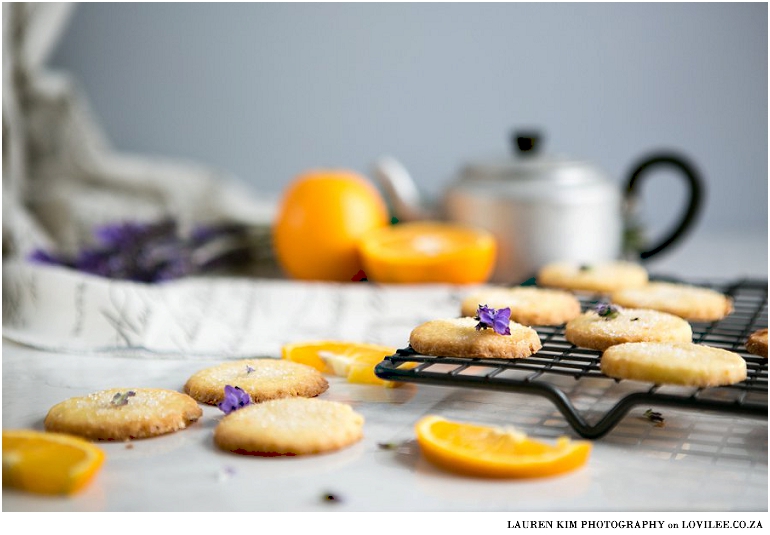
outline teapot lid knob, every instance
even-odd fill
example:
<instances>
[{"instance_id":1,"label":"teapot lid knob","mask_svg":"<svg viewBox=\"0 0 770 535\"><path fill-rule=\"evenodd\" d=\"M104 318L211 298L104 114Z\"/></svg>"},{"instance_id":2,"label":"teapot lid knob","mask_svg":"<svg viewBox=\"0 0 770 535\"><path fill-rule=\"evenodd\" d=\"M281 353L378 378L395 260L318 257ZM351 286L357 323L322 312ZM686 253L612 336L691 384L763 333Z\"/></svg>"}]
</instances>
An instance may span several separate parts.
<instances>
[{"instance_id":1,"label":"teapot lid knob","mask_svg":"<svg viewBox=\"0 0 770 535\"><path fill-rule=\"evenodd\" d=\"M512 133L511 138L514 153L517 153L523 155L532 155L537 153L539 148L540 134L535 131L516 131Z\"/></svg>"}]
</instances>

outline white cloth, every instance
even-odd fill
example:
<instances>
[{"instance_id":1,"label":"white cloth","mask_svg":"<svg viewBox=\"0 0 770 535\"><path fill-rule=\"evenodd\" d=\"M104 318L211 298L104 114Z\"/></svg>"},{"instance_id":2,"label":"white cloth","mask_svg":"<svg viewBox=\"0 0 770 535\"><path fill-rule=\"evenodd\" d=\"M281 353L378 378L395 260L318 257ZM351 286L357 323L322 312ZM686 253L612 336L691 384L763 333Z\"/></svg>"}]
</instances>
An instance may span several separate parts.
<instances>
[{"instance_id":1,"label":"white cloth","mask_svg":"<svg viewBox=\"0 0 770 535\"><path fill-rule=\"evenodd\" d=\"M45 65L74 7L70 4L46 3L3 3L3 256L24 256L40 245L70 254L92 240L92 228L100 223L130 220L149 221L171 216L178 221L183 232L191 228L193 223L230 222L259 226L267 226L272 216L272 203L259 199L243 185L225 174L197 164L159 158L124 154L114 151L100 129L75 81L64 73L54 72Z\"/></svg>"},{"instance_id":2,"label":"white cloth","mask_svg":"<svg viewBox=\"0 0 770 535\"><path fill-rule=\"evenodd\" d=\"M3 336L14 341L43 349L64 352L113 353L136 357L174 355L237 358L260 356L280 357L281 345L292 342L325 339L366 342L404 348L413 327L432 318L457 316L464 288L441 285L379 285L372 283L320 283L262 279L196 277L159 284L142 284L101 278L54 266L39 266L11 261L3 269Z\"/></svg>"}]
</instances>

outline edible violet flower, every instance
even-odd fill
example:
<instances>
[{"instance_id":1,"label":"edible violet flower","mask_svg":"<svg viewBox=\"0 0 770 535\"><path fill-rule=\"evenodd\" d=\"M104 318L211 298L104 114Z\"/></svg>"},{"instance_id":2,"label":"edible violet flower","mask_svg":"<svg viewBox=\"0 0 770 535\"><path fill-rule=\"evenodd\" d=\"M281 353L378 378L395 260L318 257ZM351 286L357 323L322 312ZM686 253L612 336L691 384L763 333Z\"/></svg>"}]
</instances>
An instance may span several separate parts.
<instances>
[{"instance_id":1,"label":"edible violet flower","mask_svg":"<svg viewBox=\"0 0 770 535\"><path fill-rule=\"evenodd\" d=\"M511 312L509 307L496 310L485 305L479 305L475 319L480 322L475 326L476 330L480 330L488 328L492 328L497 334L504 335L511 335L509 324Z\"/></svg>"},{"instance_id":2,"label":"edible violet flower","mask_svg":"<svg viewBox=\"0 0 770 535\"><path fill-rule=\"evenodd\" d=\"M251 399L248 393L247 393L239 387L235 386L226 385L224 389L224 399L218 405L219 409L228 414L245 406L251 404Z\"/></svg>"},{"instance_id":3,"label":"edible violet flower","mask_svg":"<svg viewBox=\"0 0 770 535\"><path fill-rule=\"evenodd\" d=\"M613 319L618 316L620 312L620 308L618 306L606 303L598 303L594 309L599 316L608 319Z\"/></svg>"}]
</instances>

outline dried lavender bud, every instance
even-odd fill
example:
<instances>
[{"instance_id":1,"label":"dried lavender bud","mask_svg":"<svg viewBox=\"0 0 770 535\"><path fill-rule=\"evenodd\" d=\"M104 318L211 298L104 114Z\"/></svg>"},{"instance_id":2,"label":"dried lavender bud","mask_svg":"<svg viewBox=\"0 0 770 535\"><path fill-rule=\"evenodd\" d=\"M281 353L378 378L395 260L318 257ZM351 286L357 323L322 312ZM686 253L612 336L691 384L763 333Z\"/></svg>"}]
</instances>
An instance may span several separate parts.
<instances>
[{"instance_id":1,"label":"dried lavender bud","mask_svg":"<svg viewBox=\"0 0 770 535\"><path fill-rule=\"evenodd\" d=\"M119 392L115 394L110 402L114 406L123 406L128 404L128 398L136 395L135 391L130 391L124 392L126 393Z\"/></svg>"},{"instance_id":2,"label":"dried lavender bud","mask_svg":"<svg viewBox=\"0 0 770 535\"><path fill-rule=\"evenodd\" d=\"M603 318L608 320L613 319L618 316L620 312L620 308L615 305L610 304L606 303L601 303L596 305L595 310L598 315Z\"/></svg>"},{"instance_id":3,"label":"dried lavender bud","mask_svg":"<svg viewBox=\"0 0 770 535\"><path fill-rule=\"evenodd\" d=\"M644 417L660 426L664 426L664 419L661 413L653 411L651 408L644 412Z\"/></svg>"}]
</instances>

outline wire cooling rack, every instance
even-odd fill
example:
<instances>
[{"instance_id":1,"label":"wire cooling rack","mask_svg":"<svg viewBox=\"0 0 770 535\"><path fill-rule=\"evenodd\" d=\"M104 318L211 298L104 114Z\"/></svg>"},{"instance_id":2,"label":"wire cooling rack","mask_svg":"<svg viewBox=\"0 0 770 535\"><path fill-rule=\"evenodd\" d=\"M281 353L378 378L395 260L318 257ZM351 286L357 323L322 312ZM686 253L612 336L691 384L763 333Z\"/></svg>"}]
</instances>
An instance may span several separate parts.
<instances>
[{"instance_id":1,"label":"wire cooling rack","mask_svg":"<svg viewBox=\"0 0 770 535\"><path fill-rule=\"evenodd\" d=\"M768 418L768 359L746 352L745 343L751 333L768 325L768 281L744 280L723 284L716 283L697 284L726 293L734 299L734 312L722 320L708 323L692 323L694 342L733 351L741 355L747 362L747 380L734 385L711 388L700 388L650 384L645 382L612 379L601 373L599 363L601 352L576 347L565 339L564 326L548 327L535 327L542 341L542 349L528 358L508 360L427 356L416 353L411 347L399 350L376 366L375 373L382 379L457 387L469 387L540 395L550 400L578 434L586 438L598 438L612 430L632 407L642 404L661 405ZM596 305L598 297L579 297L584 310Z\"/></svg>"}]
</instances>

